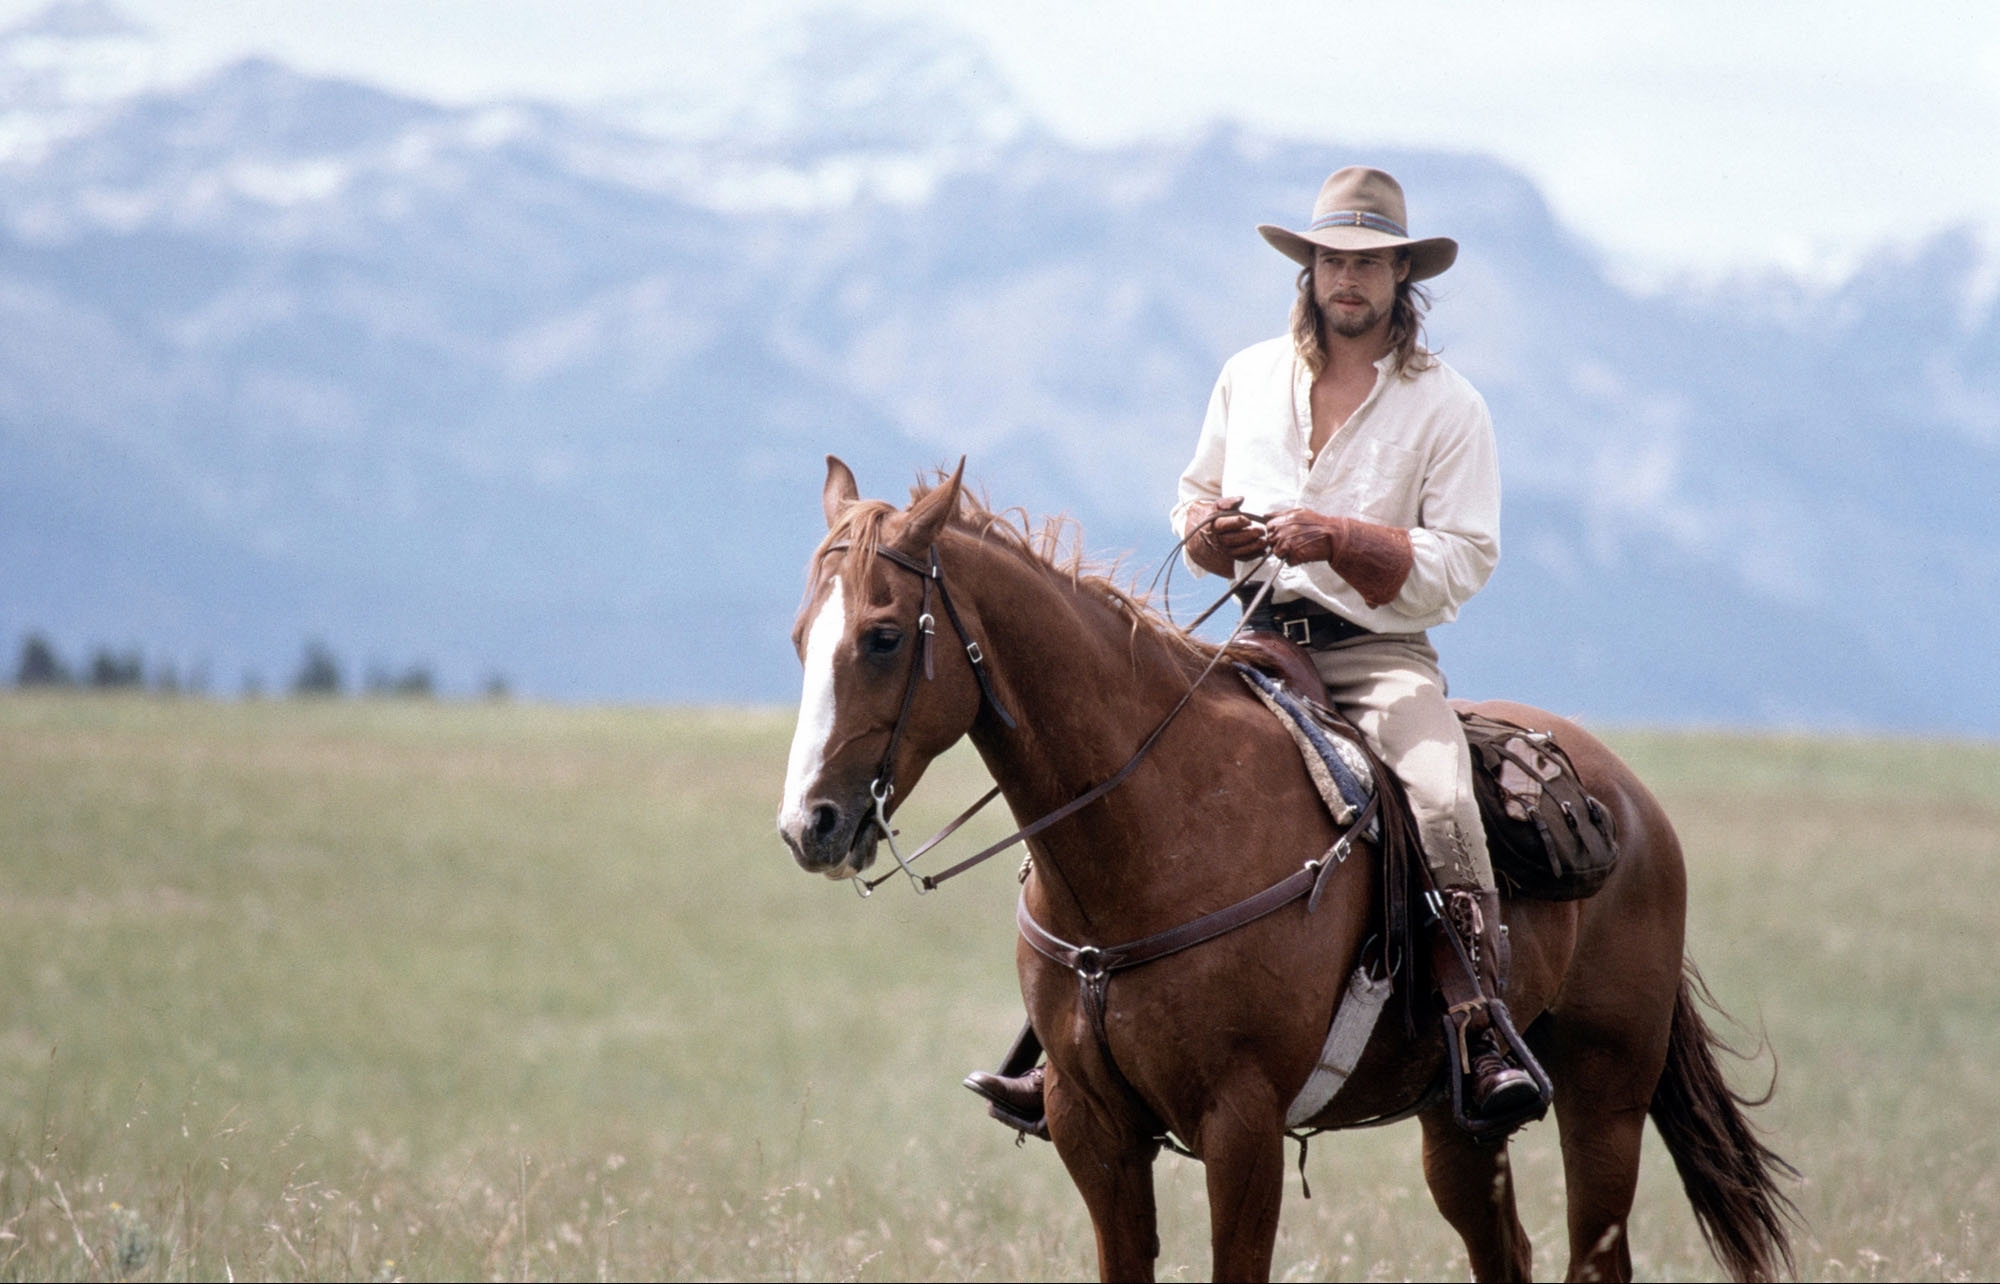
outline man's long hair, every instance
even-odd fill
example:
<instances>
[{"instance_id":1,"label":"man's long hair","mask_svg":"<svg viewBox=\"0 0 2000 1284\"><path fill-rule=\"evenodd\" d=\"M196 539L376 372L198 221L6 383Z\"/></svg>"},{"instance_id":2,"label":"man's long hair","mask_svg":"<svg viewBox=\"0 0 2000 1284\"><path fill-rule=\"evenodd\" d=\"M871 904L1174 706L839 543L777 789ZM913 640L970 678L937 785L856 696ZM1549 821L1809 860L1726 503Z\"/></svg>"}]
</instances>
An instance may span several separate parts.
<instances>
[{"instance_id":1,"label":"man's long hair","mask_svg":"<svg viewBox=\"0 0 2000 1284\"><path fill-rule=\"evenodd\" d=\"M1419 284L1407 279L1397 284L1389 320L1389 339L1397 371L1407 376L1424 371L1436 362L1433 353L1427 348L1422 320L1432 301L1429 292ZM1326 361L1325 318L1315 299L1312 263L1308 263L1299 273L1291 328L1297 354L1315 377L1323 370ZM1408 262L1408 251L1399 251L1398 263Z\"/></svg>"}]
</instances>

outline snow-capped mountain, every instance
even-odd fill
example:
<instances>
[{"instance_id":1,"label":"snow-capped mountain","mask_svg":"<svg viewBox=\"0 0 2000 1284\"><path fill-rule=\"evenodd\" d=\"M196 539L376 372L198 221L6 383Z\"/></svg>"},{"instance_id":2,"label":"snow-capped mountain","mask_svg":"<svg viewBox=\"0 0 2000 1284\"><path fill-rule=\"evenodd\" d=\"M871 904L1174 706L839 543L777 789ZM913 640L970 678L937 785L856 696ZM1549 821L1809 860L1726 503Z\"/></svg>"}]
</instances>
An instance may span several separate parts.
<instances>
[{"instance_id":1,"label":"snow-capped mountain","mask_svg":"<svg viewBox=\"0 0 2000 1284\"><path fill-rule=\"evenodd\" d=\"M152 86L158 78L157 48L150 33L101 0L65 0L0 34L0 166L31 166L42 161L56 144L89 131L136 93Z\"/></svg>"},{"instance_id":2,"label":"snow-capped mountain","mask_svg":"<svg viewBox=\"0 0 2000 1284\"><path fill-rule=\"evenodd\" d=\"M1461 692L1514 695L1594 718L1871 726L2000 734L2000 686L1983 641L2000 628L2000 329L1993 247L1972 230L1890 253L1831 294L1775 279L1641 296L1620 289L1521 176L1478 156L1379 152L1217 128L1180 142L1083 152L1037 130L974 44L933 27L827 15L740 100L602 117L525 102L453 109L251 61L179 87L151 76L145 36L102 5L67 3L0 41L0 646L38 629L73 649L100 641L207 668L224 690L247 668L279 682L309 636L360 662L423 657L460 688L495 669L530 693L579 698L786 699L798 680L785 635L816 526L822 454L842 453L878 495L961 453L995 502L1080 518L1092 549L1156 560L1165 547L1163 515L1223 357L1283 327L1291 272L1251 228L1302 217L1326 171L1359 160L1402 177L1419 230L1456 235L1465 251L1440 288L1430 334L1492 403L1507 477L1506 551L1496 581L1438 641Z\"/></svg>"}]
</instances>

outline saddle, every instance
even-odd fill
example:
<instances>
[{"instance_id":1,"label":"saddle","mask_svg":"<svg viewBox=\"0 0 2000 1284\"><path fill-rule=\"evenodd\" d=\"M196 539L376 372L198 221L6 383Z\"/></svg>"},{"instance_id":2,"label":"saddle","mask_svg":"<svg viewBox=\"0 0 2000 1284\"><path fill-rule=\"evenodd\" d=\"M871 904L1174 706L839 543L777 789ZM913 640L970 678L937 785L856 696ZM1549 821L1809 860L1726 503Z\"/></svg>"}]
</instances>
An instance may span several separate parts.
<instances>
[{"instance_id":1,"label":"saddle","mask_svg":"<svg viewBox=\"0 0 2000 1284\"><path fill-rule=\"evenodd\" d=\"M1600 889L1615 867L1619 854L1611 812L1585 790L1573 763L1550 733L1535 731L1461 707L1457 709L1472 752L1475 786L1496 881L1504 895L1549 900L1584 899ZM1281 683L1328 718L1340 718L1307 652L1281 635L1261 630L1240 634L1232 646L1236 658Z\"/></svg>"}]
</instances>

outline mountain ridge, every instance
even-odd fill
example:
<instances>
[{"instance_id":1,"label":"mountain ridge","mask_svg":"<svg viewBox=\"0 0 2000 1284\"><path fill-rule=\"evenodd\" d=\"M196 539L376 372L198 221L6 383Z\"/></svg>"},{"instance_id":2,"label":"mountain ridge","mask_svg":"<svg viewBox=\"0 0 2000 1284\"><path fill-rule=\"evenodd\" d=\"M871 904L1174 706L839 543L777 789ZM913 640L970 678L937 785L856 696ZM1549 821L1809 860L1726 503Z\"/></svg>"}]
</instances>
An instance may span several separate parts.
<instances>
[{"instance_id":1,"label":"mountain ridge","mask_svg":"<svg viewBox=\"0 0 2000 1284\"><path fill-rule=\"evenodd\" d=\"M1072 514L1096 550L1160 555L1167 506L1222 358L1283 328L1291 274L1250 229L1298 217L1326 169L1360 153L1403 178L1422 228L1450 232L1466 247L1429 320L1436 346L1488 396L1501 437L1507 503L1501 571L1438 643L1462 693L1517 696L1597 718L2000 734L2000 689L1976 639L2000 629L2000 543L1989 514L2000 485L2000 309L1977 286L1988 260L1977 235L1948 233L1879 259L1832 292L1781 281L1652 295L1626 291L1521 175L1487 158L1277 139L1225 124L1183 139L1084 152L1035 129L953 33L867 20L849 34L891 66L946 67L927 100L938 116L961 75L971 116L905 132L841 125L833 141L771 129L677 141L569 110L517 103L448 108L252 60L183 87L146 88L39 156L0 164L0 638L39 629L69 646L139 642L220 674L283 672L308 636L367 657L422 657L461 688L498 669L526 693L570 699L786 699L797 677L784 637L815 528L821 455L842 453L877 495L963 453L996 503ZM794 103L870 98L832 55L783 89Z\"/></svg>"}]
</instances>

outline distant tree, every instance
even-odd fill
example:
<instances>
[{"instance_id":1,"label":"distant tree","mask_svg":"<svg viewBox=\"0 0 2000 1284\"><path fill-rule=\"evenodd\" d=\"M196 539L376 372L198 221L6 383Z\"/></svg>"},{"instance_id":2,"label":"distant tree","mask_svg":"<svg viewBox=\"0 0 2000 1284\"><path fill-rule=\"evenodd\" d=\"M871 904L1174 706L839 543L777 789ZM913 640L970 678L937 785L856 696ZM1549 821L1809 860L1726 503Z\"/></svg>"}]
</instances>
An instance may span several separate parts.
<instances>
[{"instance_id":1,"label":"distant tree","mask_svg":"<svg viewBox=\"0 0 2000 1284\"><path fill-rule=\"evenodd\" d=\"M31 633L24 639L16 673L16 684L21 687L68 686L74 681L72 674L48 640L41 633Z\"/></svg>"},{"instance_id":2,"label":"distant tree","mask_svg":"<svg viewBox=\"0 0 2000 1284\"><path fill-rule=\"evenodd\" d=\"M511 698L511 685L503 673L495 672L488 675L482 684L481 691L484 698L490 701L501 702Z\"/></svg>"},{"instance_id":3,"label":"distant tree","mask_svg":"<svg viewBox=\"0 0 2000 1284\"><path fill-rule=\"evenodd\" d=\"M183 685L178 669L171 661L164 661L155 666L153 684L155 690L162 695L176 696L182 693Z\"/></svg>"},{"instance_id":4,"label":"distant tree","mask_svg":"<svg viewBox=\"0 0 2000 1284\"><path fill-rule=\"evenodd\" d=\"M426 664L414 664L397 674L385 666L371 663L365 681L365 689L369 695L378 697L427 698L435 694L436 683L433 672Z\"/></svg>"},{"instance_id":5,"label":"distant tree","mask_svg":"<svg viewBox=\"0 0 2000 1284\"><path fill-rule=\"evenodd\" d=\"M370 664L363 687L369 696L404 698L429 698L435 694L436 684L434 673L427 664L412 664L398 674L382 664Z\"/></svg>"},{"instance_id":6,"label":"distant tree","mask_svg":"<svg viewBox=\"0 0 2000 1284\"><path fill-rule=\"evenodd\" d=\"M101 689L125 689L143 686L143 663L137 650L118 653L107 647L99 647L92 656L88 674L89 686Z\"/></svg>"},{"instance_id":7,"label":"distant tree","mask_svg":"<svg viewBox=\"0 0 2000 1284\"><path fill-rule=\"evenodd\" d=\"M431 698L435 693L435 680L431 669L427 665L417 664L406 669L403 674L396 678L392 688L392 694L406 698Z\"/></svg>"},{"instance_id":8,"label":"distant tree","mask_svg":"<svg viewBox=\"0 0 2000 1284\"><path fill-rule=\"evenodd\" d=\"M329 697L341 695L344 684L341 668L328 649L318 640L307 644L298 670L291 684L292 693L298 696Z\"/></svg>"}]
</instances>

